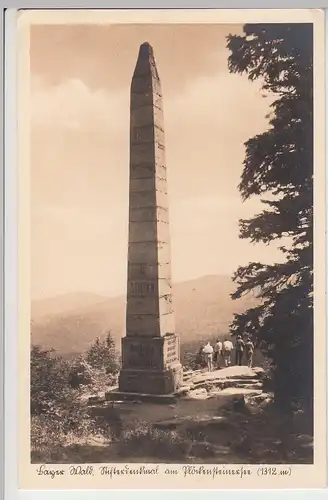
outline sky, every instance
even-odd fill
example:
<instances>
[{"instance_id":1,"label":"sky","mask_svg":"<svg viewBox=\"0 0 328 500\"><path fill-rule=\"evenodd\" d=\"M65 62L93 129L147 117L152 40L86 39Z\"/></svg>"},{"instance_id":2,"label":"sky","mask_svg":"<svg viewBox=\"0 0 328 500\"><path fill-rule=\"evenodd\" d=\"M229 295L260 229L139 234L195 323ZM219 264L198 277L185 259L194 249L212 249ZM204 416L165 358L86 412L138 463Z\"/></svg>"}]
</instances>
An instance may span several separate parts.
<instances>
[{"instance_id":1,"label":"sky","mask_svg":"<svg viewBox=\"0 0 328 500\"><path fill-rule=\"evenodd\" d=\"M262 210L259 198L242 203L238 189L245 151L243 142L267 129L270 98L263 98L259 82L249 82L246 76L229 74L227 63L226 35L242 33L242 27L236 25L36 25L31 27L30 56L31 78L31 259L32 299L39 299L72 292L86 292L111 295L123 294L126 289L128 222L129 138L129 96L131 80L140 44L147 41L152 45L162 85L170 217L172 272L173 283L211 274L232 274L238 266L256 260L272 263L281 257L275 246L254 245L238 238L238 219L250 217Z\"/></svg>"}]
</instances>

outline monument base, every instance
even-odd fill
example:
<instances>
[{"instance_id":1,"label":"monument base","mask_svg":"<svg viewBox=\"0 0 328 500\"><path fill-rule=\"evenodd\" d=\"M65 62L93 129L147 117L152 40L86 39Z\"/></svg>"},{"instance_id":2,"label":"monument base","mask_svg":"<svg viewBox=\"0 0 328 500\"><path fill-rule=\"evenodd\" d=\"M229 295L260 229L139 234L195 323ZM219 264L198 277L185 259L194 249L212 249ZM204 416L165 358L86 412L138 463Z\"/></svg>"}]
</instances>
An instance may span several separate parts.
<instances>
[{"instance_id":1,"label":"monument base","mask_svg":"<svg viewBox=\"0 0 328 500\"><path fill-rule=\"evenodd\" d=\"M164 370L121 369L119 380L119 392L134 393L154 395L174 394L178 390L181 385L183 377L182 374L182 367L180 363L176 363L176 364Z\"/></svg>"},{"instance_id":2,"label":"monument base","mask_svg":"<svg viewBox=\"0 0 328 500\"><path fill-rule=\"evenodd\" d=\"M160 404L172 404L176 402L178 396L175 394L164 394L166 395L158 394L146 394L133 392L108 391L105 395L106 401L123 401L140 402Z\"/></svg>"},{"instance_id":3,"label":"monument base","mask_svg":"<svg viewBox=\"0 0 328 500\"><path fill-rule=\"evenodd\" d=\"M119 377L119 392L159 395L174 394L182 384L183 377L182 372L182 367L179 360L179 337L174 333L159 337L124 337L122 340L122 368Z\"/></svg>"}]
</instances>

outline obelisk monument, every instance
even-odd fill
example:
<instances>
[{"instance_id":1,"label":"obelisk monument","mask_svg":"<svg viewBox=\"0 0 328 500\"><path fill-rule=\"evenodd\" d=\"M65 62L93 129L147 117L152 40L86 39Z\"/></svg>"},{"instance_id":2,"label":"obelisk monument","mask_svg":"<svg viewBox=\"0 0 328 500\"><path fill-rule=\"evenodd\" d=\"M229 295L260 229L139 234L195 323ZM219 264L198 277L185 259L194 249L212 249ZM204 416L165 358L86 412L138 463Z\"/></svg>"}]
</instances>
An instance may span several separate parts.
<instances>
[{"instance_id":1,"label":"obelisk monument","mask_svg":"<svg viewBox=\"0 0 328 500\"><path fill-rule=\"evenodd\" d=\"M182 368L180 362L180 352L179 337L175 331L172 297L170 243L167 182L165 158L164 127L161 85L152 49L148 43L143 43L140 47L137 61L131 84L130 119L130 168L128 266L126 316L126 335L122 340L122 368L119 379L119 388L120 392L164 395L172 393L178 389L182 380Z\"/></svg>"}]
</instances>

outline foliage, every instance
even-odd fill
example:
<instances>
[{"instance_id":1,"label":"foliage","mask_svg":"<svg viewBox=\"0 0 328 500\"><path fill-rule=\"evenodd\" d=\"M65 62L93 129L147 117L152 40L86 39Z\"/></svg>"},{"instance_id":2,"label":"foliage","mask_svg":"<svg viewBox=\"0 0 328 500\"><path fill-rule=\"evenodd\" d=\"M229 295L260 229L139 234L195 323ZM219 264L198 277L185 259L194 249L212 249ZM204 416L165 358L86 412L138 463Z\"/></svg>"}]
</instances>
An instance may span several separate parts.
<instances>
[{"instance_id":1,"label":"foliage","mask_svg":"<svg viewBox=\"0 0 328 500\"><path fill-rule=\"evenodd\" d=\"M239 188L243 199L246 200L253 196L265 196L263 211L250 219L240 221L240 237L249 239L252 243L261 242L268 244L274 241L281 241L282 262L269 265L258 262L253 262L244 267L239 267L233 278L238 287L232 298L237 299L252 291L261 299L261 304L235 316L231 328L233 333L250 333L258 339L264 352L272 361L273 379L276 402L287 410L293 403L312 410L313 398L313 103L312 24L257 24L245 25L243 36L228 36L228 47L231 53L228 63L230 71L234 73L246 74L250 80L259 79L262 83L262 90L274 96L269 117L269 130L246 141L244 167Z\"/></svg>"},{"instance_id":2,"label":"foliage","mask_svg":"<svg viewBox=\"0 0 328 500\"><path fill-rule=\"evenodd\" d=\"M141 423L134 428L127 429L123 431L120 440L119 455L128 457L137 456L165 459L171 462L175 459L183 459L188 456L192 446L192 441L185 436L175 431L156 429L146 423Z\"/></svg>"},{"instance_id":3,"label":"foliage","mask_svg":"<svg viewBox=\"0 0 328 500\"><path fill-rule=\"evenodd\" d=\"M31 382L30 386L31 408L31 447L34 454L34 458L43 457L43 461L50 461L63 454L64 447L75 440L81 441L91 435L96 435L101 432L95 419L90 416L86 402L82 400L83 393L78 389L72 388L69 382L71 368L68 362L57 356L53 350L44 350L37 346L32 346L30 363L31 367Z\"/></svg>"},{"instance_id":4,"label":"foliage","mask_svg":"<svg viewBox=\"0 0 328 500\"><path fill-rule=\"evenodd\" d=\"M31 415L47 413L55 402L59 403L65 400L68 387L69 364L59 356L56 355L54 350L45 350L38 346L32 346L30 357L30 371L31 403Z\"/></svg>"},{"instance_id":5,"label":"foliage","mask_svg":"<svg viewBox=\"0 0 328 500\"><path fill-rule=\"evenodd\" d=\"M206 365L205 359L202 352L203 346L202 346L195 352L189 352L191 351L184 352L183 357L183 366L184 366L188 369L193 370L197 370L205 367Z\"/></svg>"},{"instance_id":6,"label":"foliage","mask_svg":"<svg viewBox=\"0 0 328 500\"><path fill-rule=\"evenodd\" d=\"M56 422L54 424L48 415L34 415L31 419L31 458L34 463L54 463L58 458L65 459L64 444L64 437L61 431L60 425Z\"/></svg>"},{"instance_id":7,"label":"foliage","mask_svg":"<svg viewBox=\"0 0 328 500\"><path fill-rule=\"evenodd\" d=\"M92 367L98 369L105 369L107 374L114 374L118 372L120 368L114 340L113 339L109 331L105 338L102 342L98 336L95 341L88 350L86 354L86 360L90 365Z\"/></svg>"},{"instance_id":8,"label":"foliage","mask_svg":"<svg viewBox=\"0 0 328 500\"><path fill-rule=\"evenodd\" d=\"M91 385L94 381L94 374L92 368L86 360L85 360L83 355L78 355L73 361L71 367L70 366L69 381L71 387L76 388L85 385Z\"/></svg>"}]
</instances>

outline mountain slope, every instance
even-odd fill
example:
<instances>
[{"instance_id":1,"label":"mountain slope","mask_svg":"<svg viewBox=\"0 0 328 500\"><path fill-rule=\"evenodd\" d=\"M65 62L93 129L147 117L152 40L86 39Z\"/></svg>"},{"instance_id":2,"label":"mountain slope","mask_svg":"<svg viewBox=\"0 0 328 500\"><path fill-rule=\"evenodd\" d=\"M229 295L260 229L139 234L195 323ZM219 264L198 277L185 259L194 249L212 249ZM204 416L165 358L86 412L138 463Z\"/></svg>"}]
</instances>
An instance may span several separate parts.
<instances>
[{"instance_id":1,"label":"mountain slope","mask_svg":"<svg viewBox=\"0 0 328 500\"><path fill-rule=\"evenodd\" d=\"M125 297L105 298L90 296L91 303L87 301L86 294L78 309L76 300L71 300L70 304L75 305L70 309L67 304L63 304L62 312L59 311L60 307L55 298L51 300L50 314L45 314L45 303L42 308L37 304L32 304L32 315L31 330L32 342L46 347L51 347L66 355L84 351L97 336L103 337L109 329L120 348L120 338L124 335L125 313ZM227 333L229 324L232 319L234 312L241 312L255 302L252 297L236 301L230 300L230 294L235 288L229 276L205 276L188 282L178 283L173 287L176 324L176 329L181 335L181 343L187 343Z\"/></svg>"},{"instance_id":2,"label":"mountain slope","mask_svg":"<svg viewBox=\"0 0 328 500\"><path fill-rule=\"evenodd\" d=\"M46 316L60 314L71 313L74 311L81 311L81 309L105 300L103 296L95 294L83 292L76 293L69 293L54 297L33 301L31 305L31 315L33 319L39 319Z\"/></svg>"}]
</instances>

